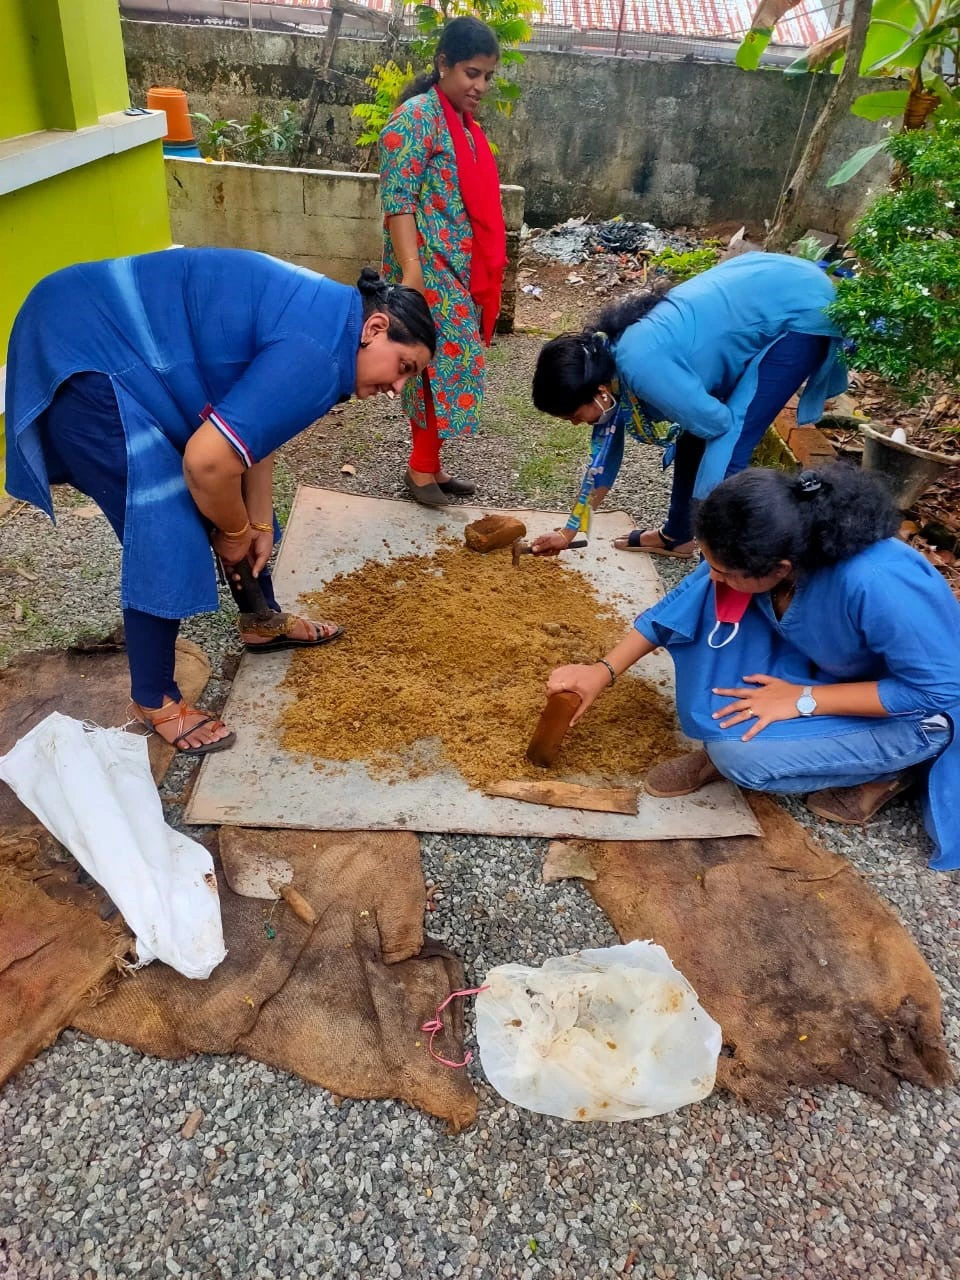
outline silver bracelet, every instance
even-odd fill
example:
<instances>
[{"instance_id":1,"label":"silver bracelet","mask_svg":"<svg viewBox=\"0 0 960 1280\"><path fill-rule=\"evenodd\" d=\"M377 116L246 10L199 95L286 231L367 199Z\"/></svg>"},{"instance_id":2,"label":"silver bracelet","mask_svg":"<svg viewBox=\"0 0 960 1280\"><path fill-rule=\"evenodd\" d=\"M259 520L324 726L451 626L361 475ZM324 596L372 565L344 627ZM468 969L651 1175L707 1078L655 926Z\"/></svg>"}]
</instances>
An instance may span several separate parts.
<instances>
[{"instance_id":1,"label":"silver bracelet","mask_svg":"<svg viewBox=\"0 0 960 1280\"><path fill-rule=\"evenodd\" d=\"M616 677L616 673L610 662L603 658L601 658L597 661L606 668L610 676L610 683L611 687L615 683Z\"/></svg>"}]
</instances>

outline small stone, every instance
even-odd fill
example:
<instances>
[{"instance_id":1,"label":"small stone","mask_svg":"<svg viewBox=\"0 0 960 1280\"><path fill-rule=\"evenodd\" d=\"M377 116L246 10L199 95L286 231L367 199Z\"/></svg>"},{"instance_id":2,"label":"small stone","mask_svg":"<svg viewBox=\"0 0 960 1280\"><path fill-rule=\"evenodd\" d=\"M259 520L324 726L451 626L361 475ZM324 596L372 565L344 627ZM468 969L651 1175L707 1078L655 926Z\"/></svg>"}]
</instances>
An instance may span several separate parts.
<instances>
[{"instance_id":1,"label":"small stone","mask_svg":"<svg viewBox=\"0 0 960 1280\"><path fill-rule=\"evenodd\" d=\"M188 1140L193 1138L200 1126L204 1118L204 1112L200 1109L196 1109L191 1112L181 1130L181 1136Z\"/></svg>"}]
</instances>

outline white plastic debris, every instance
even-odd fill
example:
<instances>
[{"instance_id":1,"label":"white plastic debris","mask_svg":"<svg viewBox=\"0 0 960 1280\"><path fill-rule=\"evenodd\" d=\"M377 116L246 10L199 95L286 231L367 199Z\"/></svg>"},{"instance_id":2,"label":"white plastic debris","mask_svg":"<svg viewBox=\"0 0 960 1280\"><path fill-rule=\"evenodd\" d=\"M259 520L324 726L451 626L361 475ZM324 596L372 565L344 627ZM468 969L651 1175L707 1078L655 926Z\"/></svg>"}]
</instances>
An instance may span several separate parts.
<instances>
[{"instance_id":1,"label":"white plastic debris","mask_svg":"<svg viewBox=\"0 0 960 1280\"><path fill-rule=\"evenodd\" d=\"M539 969L511 963L490 970L476 1004L478 1046L482 1065L491 1084L508 1101L540 1113L577 1121L628 1120L659 1115L707 1097L713 1089L722 1041L720 1026L701 1008L694 990L658 944L637 942L550 959Z\"/></svg>"},{"instance_id":2,"label":"white plastic debris","mask_svg":"<svg viewBox=\"0 0 960 1280\"><path fill-rule=\"evenodd\" d=\"M108 894L136 937L138 966L158 958L189 978L206 978L225 956L219 898L212 859L206 848L166 825L159 796L150 771L146 739L118 729L95 727L54 711L20 740L0 761L0 777Z\"/></svg>"}]
</instances>

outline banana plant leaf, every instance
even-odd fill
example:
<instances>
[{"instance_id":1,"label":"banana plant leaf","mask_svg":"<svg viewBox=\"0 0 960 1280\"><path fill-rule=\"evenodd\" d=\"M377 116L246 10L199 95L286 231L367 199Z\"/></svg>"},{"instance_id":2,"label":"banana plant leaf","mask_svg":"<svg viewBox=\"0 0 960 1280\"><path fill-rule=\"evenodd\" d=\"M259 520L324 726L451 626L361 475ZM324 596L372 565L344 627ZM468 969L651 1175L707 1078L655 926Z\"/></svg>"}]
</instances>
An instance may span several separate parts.
<instances>
[{"instance_id":1,"label":"banana plant leaf","mask_svg":"<svg viewBox=\"0 0 960 1280\"><path fill-rule=\"evenodd\" d=\"M868 145L855 152L828 180L825 186L830 187L841 185L849 180L854 176L872 159L886 148L888 139L884 138L877 142Z\"/></svg>"},{"instance_id":2,"label":"banana plant leaf","mask_svg":"<svg viewBox=\"0 0 960 1280\"><path fill-rule=\"evenodd\" d=\"M751 20L750 30L746 34L737 51L735 60L737 66L744 70L758 70L761 57L768 46L777 22L793 8L800 4L803 0L760 0Z\"/></svg>"},{"instance_id":3,"label":"banana plant leaf","mask_svg":"<svg viewBox=\"0 0 960 1280\"><path fill-rule=\"evenodd\" d=\"M909 95L909 90L895 90L893 91L878 91L865 93L856 98L850 107L853 115L872 121L900 117L906 108Z\"/></svg>"}]
</instances>

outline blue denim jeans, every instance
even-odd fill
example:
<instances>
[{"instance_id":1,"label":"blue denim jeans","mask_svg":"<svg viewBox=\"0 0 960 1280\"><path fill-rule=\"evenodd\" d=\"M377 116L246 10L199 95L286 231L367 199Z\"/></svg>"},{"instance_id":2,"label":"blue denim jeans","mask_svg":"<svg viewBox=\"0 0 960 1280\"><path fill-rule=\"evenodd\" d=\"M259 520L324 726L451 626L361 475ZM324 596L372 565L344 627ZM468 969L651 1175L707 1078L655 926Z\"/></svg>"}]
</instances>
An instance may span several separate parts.
<instances>
[{"instance_id":1,"label":"blue denim jeans","mask_svg":"<svg viewBox=\"0 0 960 1280\"><path fill-rule=\"evenodd\" d=\"M831 788L848 788L867 782L891 779L906 769L934 758L950 743L951 732L948 726L939 727L927 713L923 717L866 719L862 730L833 737L826 726L823 736L765 741L763 731L746 743L736 736L703 744L717 770L745 789L783 793L804 793Z\"/></svg>"},{"instance_id":2,"label":"blue denim jeans","mask_svg":"<svg viewBox=\"0 0 960 1280\"><path fill-rule=\"evenodd\" d=\"M759 366L756 393L747 411L725 477L731 476L746 468L757 445L788 400L821 365L829 344L827 337L789 332L770 347ZM668 515L663 527L664 536L671 542L685 543L693 537L693 494L697 473L705 447L705 440L684 430L678 437Z\"/></svg>"}]
</instances>

